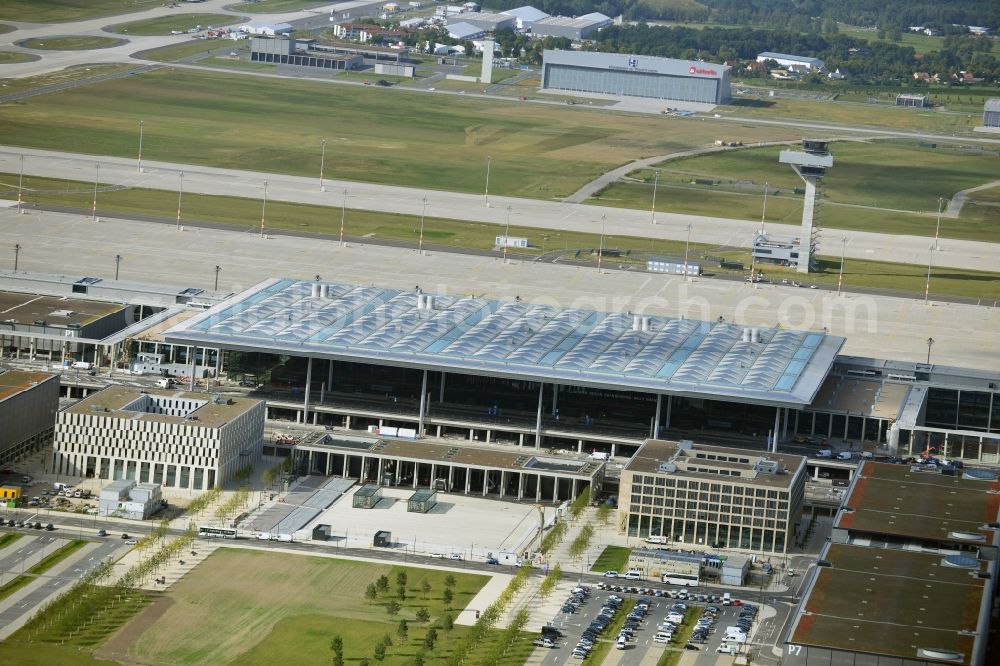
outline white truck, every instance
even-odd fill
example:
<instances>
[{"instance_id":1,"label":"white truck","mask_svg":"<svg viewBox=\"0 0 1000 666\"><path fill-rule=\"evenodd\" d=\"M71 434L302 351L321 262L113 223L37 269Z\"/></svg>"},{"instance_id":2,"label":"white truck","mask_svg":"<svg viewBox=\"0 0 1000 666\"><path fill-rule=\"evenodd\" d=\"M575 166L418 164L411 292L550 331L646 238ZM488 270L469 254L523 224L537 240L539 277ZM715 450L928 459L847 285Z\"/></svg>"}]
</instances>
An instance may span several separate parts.
<instances>
[{"instance_id":1,"label":"white truck","mask_svg":"<svg viewBox=\"0 0 1000 666\"><path fill-rule=\"evenodd\" d=\"M76 361L70 366L74 369L81 370L89 370L92 368L92 364L90 362L80 361Z\"/></svg>"},{"instance_id":2,"label":"white truck","mask_svg":"<svg viewBox=\"0 0 1000 666\"><path fill-rule=\"evenodd\" d=\"M174 385L174 380L170 378L162 378L156 381L156 387L167 389Z\"/></svg>"}]
</instances>

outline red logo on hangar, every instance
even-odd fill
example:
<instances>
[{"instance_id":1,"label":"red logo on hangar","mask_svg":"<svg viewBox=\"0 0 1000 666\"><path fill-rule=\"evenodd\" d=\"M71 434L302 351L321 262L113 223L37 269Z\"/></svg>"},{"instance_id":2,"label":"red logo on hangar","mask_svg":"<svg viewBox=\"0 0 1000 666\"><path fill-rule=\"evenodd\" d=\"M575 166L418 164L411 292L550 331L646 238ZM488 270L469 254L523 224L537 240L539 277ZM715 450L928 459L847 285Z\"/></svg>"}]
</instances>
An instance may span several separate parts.
<instances>
[{"instance_id":1,"label":"red logo on hangar","mask_svg":"<svg viewBox=\"0 0 1000 666\"><path fill-rule=\"evenodd\" d=\"M696 66L691 66L689 69L689 74L710 75L712 76L717 75L717 71L713 69L700 68Z\"/></svg>"}]
</instances>

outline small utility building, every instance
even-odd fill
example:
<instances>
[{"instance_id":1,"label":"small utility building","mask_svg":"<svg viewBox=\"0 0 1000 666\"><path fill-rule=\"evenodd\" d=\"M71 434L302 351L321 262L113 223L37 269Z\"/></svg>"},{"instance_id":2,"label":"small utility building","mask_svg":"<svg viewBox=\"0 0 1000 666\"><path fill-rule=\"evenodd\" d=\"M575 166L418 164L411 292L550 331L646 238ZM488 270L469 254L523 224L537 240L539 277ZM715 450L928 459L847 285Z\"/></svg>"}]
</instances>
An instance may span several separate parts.
<instances>
[{"instance_id":1,"label":"small utility building","mask_svg":"<svg viewBox=\"0 0 1000 666\"><path fill-rule=\"evenodd\" d=\"M407 508L407 512L428 513L437 503L437 491L432 489L420 489L413 494L408 500Z\"/></svg>"},{"instance_id":2,"label":"small utility building","mask_svg":"<svg viewBox=\"0 0 1000 666\"><path fill-rule=\"evenodd\" d=\"M372 509L382 498L382 488L376 484L367 484L363 486L354 494L352 504L353 508Z\"/></svg>"}]
</instances>

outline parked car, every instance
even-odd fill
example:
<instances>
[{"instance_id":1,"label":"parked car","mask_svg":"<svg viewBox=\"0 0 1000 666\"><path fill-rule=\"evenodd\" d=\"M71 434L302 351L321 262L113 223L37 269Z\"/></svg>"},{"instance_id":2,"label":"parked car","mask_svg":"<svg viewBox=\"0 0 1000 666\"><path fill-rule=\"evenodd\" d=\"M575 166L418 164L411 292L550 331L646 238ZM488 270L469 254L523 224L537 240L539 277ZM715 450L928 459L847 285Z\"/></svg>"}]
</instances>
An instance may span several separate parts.
<instances>
[{"instance_id":1,"label":"parked car","mask_svg":"<svg viewBox=\"0 0 1000 666\"><path fill-rule=\"evenodd\" d=\"M617 571L606 571L603 575L608 578L618 578L619 576L619 572ZM791 572L789 572L790 574L791 576Z\"/></svg>"}]
</instances>

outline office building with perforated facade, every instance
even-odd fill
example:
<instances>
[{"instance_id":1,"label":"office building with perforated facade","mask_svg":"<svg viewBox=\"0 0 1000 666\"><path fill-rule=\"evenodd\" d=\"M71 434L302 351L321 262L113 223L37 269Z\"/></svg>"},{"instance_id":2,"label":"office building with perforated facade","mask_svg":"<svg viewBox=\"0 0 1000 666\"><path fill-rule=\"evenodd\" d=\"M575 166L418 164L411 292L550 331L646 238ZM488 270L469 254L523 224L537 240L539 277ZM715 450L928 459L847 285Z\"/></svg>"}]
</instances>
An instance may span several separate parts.
<instances>
[{"instance_id":1,"label":"office building with perforated facade","mask_svg":"<svg viewBox=\"0 0 1000 666\"><path fill-rule=\"evenodd\" d=\"M127 479L142 483L152 483L168 488L202 490L226 483L240 470L258 462L261 456L264 419L264 402L252 399L223 397L180 391L141 391L125 386L111 386L82 400L58 415L54 440L53 467L56 474L113 480Z\"/></svg>"},{"instance_id":2,"label":"office building with perforated facade","mask_svg":"<svg viewBox=\"0 0 1000 666\"><path fill-rule=\"evenodd\" d=\"M665 537L672 542L786 554L791 548L801 513L806 479L805 457L697 444L687 441L647 440L622 471L618 499L618 527L630 537Z\"/></svg>"},{"instance_id":3,"label":"office building with perforated facade","mask_svg":"<svg viewBox=\"0 0 1000 666\"><path fill-rule=\"evenodd\" d=\"M30 451L37 450L51 440L59 401L60 382L58 375L29 371L10 370L6 372L0 371L0 463L6 463L17 459Z\"/></svg>"}]
</instances>

